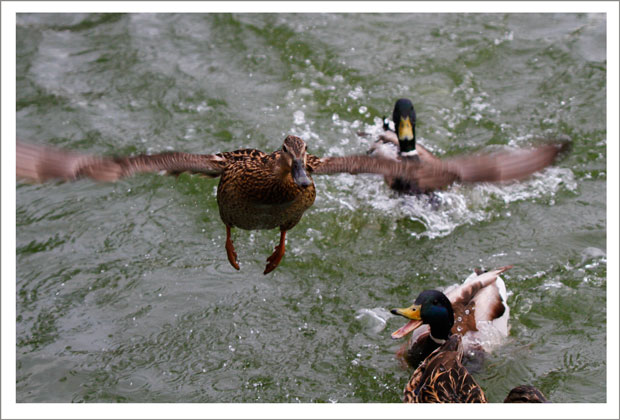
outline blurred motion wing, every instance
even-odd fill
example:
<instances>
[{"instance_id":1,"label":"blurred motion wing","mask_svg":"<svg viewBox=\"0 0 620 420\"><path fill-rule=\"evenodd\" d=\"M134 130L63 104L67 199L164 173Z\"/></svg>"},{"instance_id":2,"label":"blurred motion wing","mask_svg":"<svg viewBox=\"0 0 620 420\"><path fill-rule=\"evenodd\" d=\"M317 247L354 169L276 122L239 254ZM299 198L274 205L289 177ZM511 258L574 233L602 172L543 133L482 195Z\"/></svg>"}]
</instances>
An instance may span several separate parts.
<instances>
[{"instance_id":1,"label":"blurred motion wing","mask_svg":"<svg viewBox=\"0 0 620 420\"><path fill-rule=\"evenodd\" d=\"M431 190L444 187L457 180L465 183L486 182L500 182L523 179L553 163L560 152L564 151L567 147L567 143L553 143L525 149L492 153L484 155L466 155L425 164L416 173L418 185L425 190Z\"/></svg>"},{"instance_id":2,"label":"blurred motion wing","mask_svg":"<svg viewBox=\"0 0 620 420\"><path fill-rule=\"evenodd\" d=\"M28 144L17 140L16 155L16 177L36 182L44 182L51 179L73 180L83 177L87 177L99 181L115 181L122 177L126 177L138 172L164 172L168 174L178 174L184 172L197 173L213 177L219 176L226 166L226 159L221 155L205 155L171 152L152 155L140 155L132 157L106 157L79 153L71 151L43 146Z\"/></svg>"},{"instance_id":3,"label":"blurred motion wing","mask_svg":"<svg viewBox=\"0 0 620 420\"><path fill-rule=\"evenodd\" d=\"M365 155L354 155L339 157L331 157L319 158L312 155L307 155L307 167L309 171L315 174L324 174L347 173L353 174L366 173L370 173L379 174L387 176L395 176L407 179L414 179L419 166L419 162L399 161L382 157L373 157Z\"/></svg>"}]
</instances>

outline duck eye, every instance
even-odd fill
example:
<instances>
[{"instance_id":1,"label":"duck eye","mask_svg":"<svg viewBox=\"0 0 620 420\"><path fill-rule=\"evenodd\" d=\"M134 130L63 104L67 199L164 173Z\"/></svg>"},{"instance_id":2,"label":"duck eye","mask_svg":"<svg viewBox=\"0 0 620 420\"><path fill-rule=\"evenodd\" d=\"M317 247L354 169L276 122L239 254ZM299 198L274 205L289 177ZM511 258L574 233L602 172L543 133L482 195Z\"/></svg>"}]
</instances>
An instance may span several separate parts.
<instances>
[{"instance_id":1,"label":"duck eye","mask_svg":"<svg viewBox=\"0 0 620 420\"><path fill-rule=\"evenodd\" d=\"M438 300L436 298L433 302L433 304L438 304Z\"/></svg>"}]
</instances>

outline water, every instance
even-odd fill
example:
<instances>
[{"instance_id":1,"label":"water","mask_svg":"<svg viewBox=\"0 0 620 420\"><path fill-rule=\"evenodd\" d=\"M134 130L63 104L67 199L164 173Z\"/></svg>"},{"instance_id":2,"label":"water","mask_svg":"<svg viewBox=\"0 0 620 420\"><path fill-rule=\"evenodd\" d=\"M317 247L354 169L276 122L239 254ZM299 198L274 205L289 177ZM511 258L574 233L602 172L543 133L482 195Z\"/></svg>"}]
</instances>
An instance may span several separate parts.
<instances>
[{"instance_id":1,"label":"water","mask_svg":"<svg viewBox=\"0 0 620 420\"><path fill-rule=\"evenodd\" d=\"M278 239L277 231L234 231L241 272L229 267L224 250L225 234L214 197L218 181L183 175L177 179L153 175L139 175L114 184L80 183L17 184L17 402L398 402L409 375L393 357L400 344L389 337L403 322L386 311L409 303L422 289L447 286L464 280L474 267L516 266L504 275L511 313L509 338L486 360L476 377L491 402L501 402L509 389L525 382L539 387L553 402L604 402L606 398L606 24L604 14L494 14L484 15L336 14L144 15L20 14L17 21L17 132L21 139L94 153L123 154L176 150L205 154L250 146L269 152L279 147L286 134L298 134L308 142L310 152L320 155L363 153L374 139L357 136L358 130L378 134L397 97L410 97L417 108L419 141L440 156L505 147L520 147L535 139L563 134L573 138L573 152L567 159L518 185L454 187L440 193L442 205L434 212L424 198L394 196L378 177L345 175L316 177L317 201L288 236L287 254L276 272L263 277L264 262Z\"/></svg>"}]
</instances>

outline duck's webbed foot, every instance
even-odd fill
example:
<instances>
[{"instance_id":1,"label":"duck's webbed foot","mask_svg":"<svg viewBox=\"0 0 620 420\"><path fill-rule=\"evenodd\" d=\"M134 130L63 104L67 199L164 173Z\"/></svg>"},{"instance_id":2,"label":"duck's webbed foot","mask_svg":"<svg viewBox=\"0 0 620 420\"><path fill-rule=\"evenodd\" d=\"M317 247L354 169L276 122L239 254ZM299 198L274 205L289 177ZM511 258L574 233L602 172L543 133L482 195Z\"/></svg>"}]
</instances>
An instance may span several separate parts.
<instances>
[{"instance_id":1,"label":"duck's webbed foot","mask_svg":"<svg viewBox=\"0 0 620 420\"><path fill-rule=\"evenodd\" d=\"M226 242L225 246L227 254L228 259L230 263L236 270L240 270L237 257L237 253L235 251L234 246L231 239L231 227L226 224Z\"/></svg>"},{"instance_id":2,"label":"duck's webbed foot","mask_svg":"<svg viewBox=\"0 0 620 420\"><path fill-rule=\"evenodd\" d=\"M274 252L266 260L268 263L264 271L265 275L272 271L278 266L282 259L285 253L285 241L286 231L281 231L280 241L279 245L275 247Z\"/></svg>"}]
</instances>

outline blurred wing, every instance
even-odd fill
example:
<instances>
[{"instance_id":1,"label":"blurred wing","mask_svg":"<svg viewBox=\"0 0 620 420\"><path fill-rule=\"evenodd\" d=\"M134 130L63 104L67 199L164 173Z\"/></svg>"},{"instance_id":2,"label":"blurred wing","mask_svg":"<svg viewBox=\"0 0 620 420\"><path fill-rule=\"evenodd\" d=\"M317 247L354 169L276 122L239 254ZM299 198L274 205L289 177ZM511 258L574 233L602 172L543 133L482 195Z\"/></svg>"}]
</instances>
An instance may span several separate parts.
<instances>
[{"instance_id":1,"label":"blurred wing","mask_svg":"<svg viewBox=\"0 0 620 420\"><path fill-rule=\"evenodd\" d=\"M115 158L84 154L60 149L23 143L18 140L16 151L16 174L18 178L23 178L37 182L42 182L52 179L74 180L81 177L87 177L100 181L112 181L141 172L164 172L170 174L178 174L184 172L197 173L215 177L220 175L226 164L226 159L220 155L202 155L173 152L151 155L141 155L133 157L121 157Z\"/></svg>"},{"instance_id":2,"label":"blurred wing","mask_svg":"<svg viewBox=\"0 0 620 420\"><path fill-rule=\"evenodd\" d=\"M437 185L442 181L446 181L451 177L447 176L453 174L454 178L466 183L483 182L498 182L523 179L540 170L552 164L560 152L566 149L567 143L556 143L525 149L493 153L485 155L469 155L445 160L433 165L425 165L424 170L419 173L419 183L422 188L438 188L444 185Z\"/></svg>"},{"instance_id":3,"label":"blurred wing","mask_svg":"<svg viewBox=\"0 0 620 420\"><path fill-rule=\"evenodd\" d=\"M429 151L419 144L416 144L416 151L417 151L420 158L423 162L433 162L437 163L441 160L435 156Z\"/></svg>"},{"instance_id":4,"label":"blurred wing","mask_svg":"<svg viewBox=\"0 0 620 420\"><path fill-rule=\"evenodd\" d=\"M379 135L377 140L378 142L391 143L397 146L399 145L399 143L398 138L396 133L392 131L385 131L385 132Z\"/></svg>"},{"instance_id":5,"label":"blurred wing","mask_svg":"<svg viewBox=\"0 0 620 420\"><path fill-rule=\"evenodd\" d=\"M309 171L315 174L324 174L347 173L353 174L366 173L380 174L386 176L390 176L399 177L408 180L414 180L420 165L418 161L397 161L393 159L387 159L383 157L373 157L365 155L355 155L340 157L333 157L319 158L312 155L307 155L307 167Z\"/></svg>"}]
</instances>

